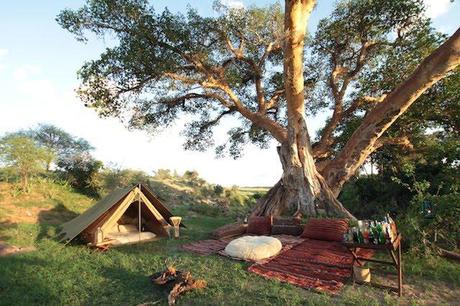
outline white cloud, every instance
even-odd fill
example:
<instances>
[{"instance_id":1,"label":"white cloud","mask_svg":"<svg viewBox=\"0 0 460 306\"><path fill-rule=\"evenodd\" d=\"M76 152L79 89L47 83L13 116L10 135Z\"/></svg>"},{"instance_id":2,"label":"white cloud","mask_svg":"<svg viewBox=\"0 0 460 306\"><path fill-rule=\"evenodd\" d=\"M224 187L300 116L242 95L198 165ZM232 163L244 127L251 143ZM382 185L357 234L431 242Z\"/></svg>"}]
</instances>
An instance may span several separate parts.
<instances>
[{"instance_id":1,"label":"white cloud","mask_svg":"<svg viewBox=\"0 0 460 306\"><path fill-rule=\"evenodd\" d=\"M424 0L427 9L426 10L426 15L431 18L433 19L441 16L448 12L449 8L452 3L450 0Z\"/></svg>"},{"instance_id":2,"label":"white cloud","mask_svg":"<svg viewBox=\"0 0 460 306\"><path fill-rule=\"evenodd\" d=\"M33 76L38 75L41 71L41 67L37 65L24 65L17 68L15 69L13 73L13 78L17 81L24 81L28 79Z\"/></svg>"},{"instance_id":3,"label":"white cloud","mask_svg":"<svg viewBox=\"0 0 460 306\"><path fill-rule=\"evenodd\" d=\"M9 49L4 48L0 48L0 60L1 60L7 56L9 51L7 50Z\"/></svg>"},{"instance_id":4,"label":"white cloud","mask_svg":"<svg viewBox=\"0 0 460 306\"><path fill-rule=\"evenodd\" d=\"M222 3L222 4L231 8L239 9L244 8L244 5L242 1L240 0L224 0L220 2Z\"/></svg>"}]
</instances>

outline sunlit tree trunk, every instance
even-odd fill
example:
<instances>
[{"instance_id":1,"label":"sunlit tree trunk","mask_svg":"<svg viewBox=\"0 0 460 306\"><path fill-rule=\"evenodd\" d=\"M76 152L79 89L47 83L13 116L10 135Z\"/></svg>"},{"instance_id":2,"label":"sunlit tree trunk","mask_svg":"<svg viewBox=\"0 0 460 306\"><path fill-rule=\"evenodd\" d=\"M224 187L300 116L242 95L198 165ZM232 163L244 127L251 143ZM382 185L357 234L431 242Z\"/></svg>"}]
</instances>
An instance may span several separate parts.
<instances>
[{"instance_id":1,"label":"sunlit tree trunk","mask_svg":"<svg viewBox=\"0 0 460 306\"><path fill-rule=\"evenodd\" d=\"M278 151L283 168L283 175L280 181L259 202L253 214L258 215L278 215L287 213L297 215L301 214L309 216L317 216L319 208L324 209L328 215L342 216L352 218L352 216L335 198L322 177L316 170L305 116L304 71L303 55L305 36L308 18L315 4L312 0L292 1L286 0L285 27L286 36L284 50L284 71L288 118L288 139L279 147Z\"/></svg>"}]
</instances>

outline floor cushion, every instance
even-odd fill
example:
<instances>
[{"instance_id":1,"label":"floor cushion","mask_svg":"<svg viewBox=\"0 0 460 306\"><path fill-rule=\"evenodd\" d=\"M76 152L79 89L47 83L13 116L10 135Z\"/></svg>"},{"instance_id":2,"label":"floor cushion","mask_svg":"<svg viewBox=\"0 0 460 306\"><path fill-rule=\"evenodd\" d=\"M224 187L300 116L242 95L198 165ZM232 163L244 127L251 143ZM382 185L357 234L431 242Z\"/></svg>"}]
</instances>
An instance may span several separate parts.
<instances>
[{"instance_id":1,"label":"floor cushion","mask_svg":"<svg viewBox=\"0 0 460 306\"><path fill-rule=\"evenodd\" d=\"M313 218L308 220L305 226L301 237L319 240L330 241L336 241L341 242L343 239L343 234L348 231L348 221L344 219L317 219Z\"/></svg>"},{"instance_id":2,"label":"floor cushion","mask_svg":"<svg viewBox=\"0 0 460 306\"><path fill-rule=\"evenodd\" d=\"M108 239L112 239L115 240L111 243L114 245L133 243L134 243L142 241L153 240L156 236L154 233L150 232L115 232L113 233L108 233L107 236Z\"/></svg>"},{"instance_id":3,"label":"floor cushion","mask_svg":"<svg viewBox=\"0 0 460 306\"><path fill-rule=\"evenodd\" d=\"M232 257L256 261L274 256L280 252L282 248L282 244L279 239L273 237L263 236L245 236L236 239L232 241L227 245L225 249L225 253Z\"/></svg>"},{"instance_id":4,"label":"floor cushion","mask_svg":"<svg viewBox=\"0 0 460 306\"><path fill-rule=\"evenodd\" d=\"M261 235L270 235L271 231L272 221L272 217L270 216L254 216L249 218L248 223L247 232L248 234Z\"/></svg>"}]
</instances>

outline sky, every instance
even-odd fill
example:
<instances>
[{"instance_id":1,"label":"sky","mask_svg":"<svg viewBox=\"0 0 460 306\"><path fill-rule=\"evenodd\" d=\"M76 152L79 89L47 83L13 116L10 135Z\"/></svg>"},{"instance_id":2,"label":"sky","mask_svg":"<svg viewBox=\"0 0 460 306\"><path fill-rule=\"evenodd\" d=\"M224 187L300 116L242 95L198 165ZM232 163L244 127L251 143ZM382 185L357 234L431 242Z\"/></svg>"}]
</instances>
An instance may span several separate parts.
<instances>
[{"instance_id":1,"label":"sky","mask_svg":"<svg viewBox=\"0 0 460 306\"><path fill-rule=\"evenodd\" d=\"M61 28L55 21L55 17L64 8L79 8L85 1L75 0L7 1L0 1L0 136L6 133L35 126L39 123L53 124L76 136L86 139L95 147L94 156L109 166L142 170L150 174L157 169L171 169L182 173L187 170L196 170L208 181L228 186L234 185L245 186L271 186L281 177L281 166L273 143L269 149L265 150L249 145L243 157L237 160L229 158L216 159L212 149L207 152L184 151L182 147L183 139L180 134L184 121L180 121L174 126L160 134L152 136L140 131L130 131L115 118L103 119L98 117L95 111L84 107L82 102L76 97L75 90L79 84L76 73L85 61L96 58L109 45L106 41L91 40L85 44L76 41L73 36ZM427 14L433 21L434 26L441 32L452 34L460 25L460 1L440 0L425 0L427 7ZM166 7L174 12L184 11L188 5L196 8L201 15L212 15L212 1L174 0L176 1L156 0L151 2L157 10L162 10ZM319 20L331 12L334 1L319 0L310 20L309 27L312 32ZM237 7L254 5L261 6L268 5L274 1L260 0L255 1L223 0L226 4ZM223 123L216 131L216 143L225 142L227 128L235 124L230 120ZM313 132L322 126L328 114L322 114L309 120L309 129Z\"/></svg>"}]
</instances>

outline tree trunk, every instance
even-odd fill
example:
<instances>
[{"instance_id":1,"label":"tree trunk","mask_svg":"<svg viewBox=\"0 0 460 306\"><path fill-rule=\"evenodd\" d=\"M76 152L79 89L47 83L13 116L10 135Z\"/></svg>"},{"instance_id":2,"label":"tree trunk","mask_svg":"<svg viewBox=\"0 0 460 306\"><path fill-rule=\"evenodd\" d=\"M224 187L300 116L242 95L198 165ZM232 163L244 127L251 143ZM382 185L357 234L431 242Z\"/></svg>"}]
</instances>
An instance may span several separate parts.
<instances>
[{"instance_id":1,"label":"tree trunk","mask_svg":"<svg viewBox=\"0 0 460 306\"><path fill-rule=\"evenodd\" d=\"M301 214L312 217L316 216L322 212L328 216L341 217L351 219L355 219L353 215L346 210L336 198L324 179L315 168L311 169L313 176L307 177L307 172L303 171L302 167L295 166L292 162L289 146L280 146L278 151L283 167L283 176L258 202L255 209L253 210L252 215L290 215L297 216ZM314 182L316 189L314 194L311 194L307 184L308 180Z\"/></svg>"},{"instance_id":2,"label":"tree trunk","mask_svg":"<svg viewBox=\"0 0 460 306\"><path fill-rule=\"evenodd\" d=\"M29 188L28 173L26 172L22 172L21 177L22 185L21 183L22 187L22 190L27 193L29 192Z\"/></svg>"},{"instance_id":3,"label":"tree trunk","mask_svg":"<svg viewBox=\"0 0 460 306\"><path fill-rule=\"evenodd\" d=\"M308 18L315 4L313 0L286 0L285 26L284 67L285 89L287 103L288 125L288 140L281 145L278 151L283 167L283 175L280 181L259 202L252 215L279 215L287 213L297 216L301 214L309 216L316 216L319 209L324 209L328 215L353 217L335 198L322 177L316 169L305 117L303 54L306 29Z\"/></svg>"}]
</instances>

